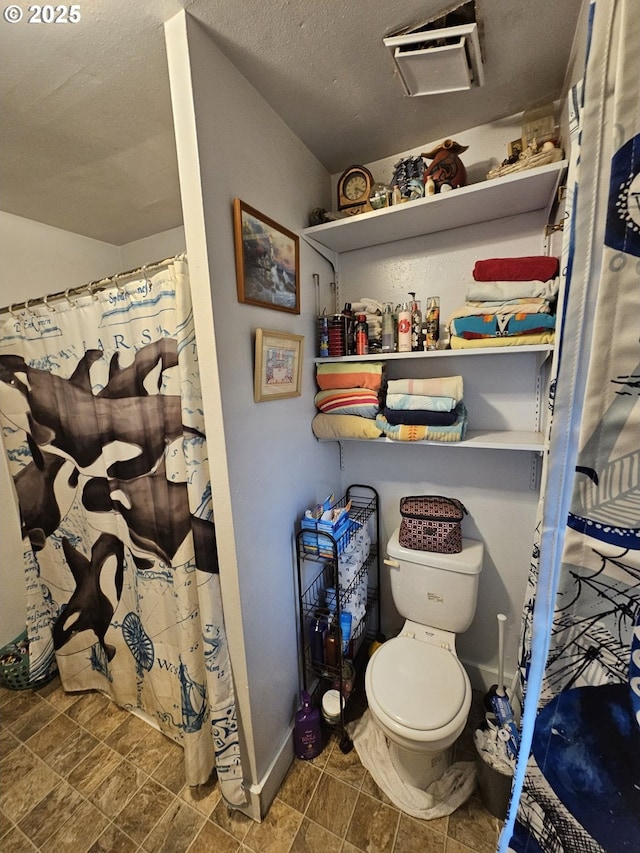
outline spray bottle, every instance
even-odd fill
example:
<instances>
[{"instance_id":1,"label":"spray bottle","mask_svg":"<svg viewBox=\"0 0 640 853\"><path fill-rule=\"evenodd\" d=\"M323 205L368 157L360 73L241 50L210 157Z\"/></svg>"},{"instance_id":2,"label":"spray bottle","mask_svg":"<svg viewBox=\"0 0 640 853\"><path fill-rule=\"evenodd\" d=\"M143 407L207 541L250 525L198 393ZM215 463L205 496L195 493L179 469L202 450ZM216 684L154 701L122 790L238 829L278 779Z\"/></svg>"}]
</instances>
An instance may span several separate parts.
<instances>
[{"instance_id":1,"label":"spray bottle","mask_svg":"<svg viewBox=\"0 0 640 853\"><path fill-rule=\"evenodd\" d=\"M395 327L392 303L386 302L384 306L384 311L382 315L382 352L394 352L395 348Z\"/></svg>"},{"instance_id":2,"label":"spray bottle","mask_svg":"<svg viewBox=\"0 0 640 853\"><path fill-rule=\"evenodd\" d=\"M427 301L427 309L424 327L425 332L424 345L424 350L434 350L438 349L440 317L440 297L430 297Z\"/></svg>"},{"instance_id":3,"label":"spray bottle","mask_svg":"<svg viewBox=\"0 0 640 853\"><path fill-rule=\"evenodd\" d=\"M398 343L397 352L411 352L411 310L406 302L401 305L397 308L398 328Z\"/></svg>"},{"instance_id":4,"label":"spray bottle","mask_svg":"<svg viewBox=\"0 0 640 853\"><path fill-rule=\"evenodd\" d=\"M421 342L422 333L421 329L422 325L422 321L421 302L415 299L415 292L409 292L411 299L410 305L411 315L411 351L420 351L422 347L422 340Z\"/></svg>"}]
</instances>

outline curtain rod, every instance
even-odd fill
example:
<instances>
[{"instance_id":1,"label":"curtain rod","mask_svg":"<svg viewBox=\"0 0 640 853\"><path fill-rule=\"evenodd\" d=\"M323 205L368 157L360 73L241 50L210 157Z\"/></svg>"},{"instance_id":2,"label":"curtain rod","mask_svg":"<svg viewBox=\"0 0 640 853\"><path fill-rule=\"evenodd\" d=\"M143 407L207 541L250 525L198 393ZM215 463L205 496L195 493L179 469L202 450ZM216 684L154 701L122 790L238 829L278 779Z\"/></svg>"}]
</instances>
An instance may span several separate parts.
<instances>
[{"instance_id":1,"label":"curtain rod","mask_svg":"<svg viewBox=\"0 0 640 853\"><path fill-rule=\"evenodd\" d=\"M8 313L15 317L14 310L24 310L29 311L31 307L43 304L48 307L50 301L64 299L74 304L72 298L85 292L92 296L96 293L114 284L119 287L119 280L129 278L141 273L146 275L147 272L167 266L177 260L186 257L185 253L180 254L144 265L127 271L120 272L111 276L82 285L75 288L71 288L41 297L28 299L23 303L12 303L7 306L0 307L0 315Z\"/></svg>"}]
</instances>

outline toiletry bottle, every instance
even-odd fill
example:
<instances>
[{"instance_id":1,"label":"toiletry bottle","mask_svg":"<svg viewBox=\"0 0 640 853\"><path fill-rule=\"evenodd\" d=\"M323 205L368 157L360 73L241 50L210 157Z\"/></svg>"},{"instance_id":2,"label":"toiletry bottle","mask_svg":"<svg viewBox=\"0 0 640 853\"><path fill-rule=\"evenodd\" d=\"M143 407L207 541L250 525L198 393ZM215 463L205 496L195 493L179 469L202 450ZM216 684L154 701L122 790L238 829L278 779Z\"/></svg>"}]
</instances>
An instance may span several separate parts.
<instances>
[{"instance_id":1,"label":"toiletry bottle","mask_svg":"<svg viewBox=\"0 0 640 853\"><path fill-rule=\"evenodd\" d=\"M302 708L296 711L294 729L294 747L295 755L301 759L310 760L318 756L322 750L322 735L319 709L312 707L309 694L304 690L301 695L302 703Z\"/></svg>"},{"instance_id":2,"label":"toiletry bottle","mask_svg":"<svg viewBox=\"0 0 640 853\"><path fill-rule=\"evenodd\" d=\"M339 666L341 650L341 640L340 629L334 614L329 624L325 642L325 664L331 668L336 668Z\"/></svg>"},{"instance_id":3,"label":"toiletry bottle","mask_svg":"<svg viewBox=\"0 0 640 853\"><path fill-rule=\"evenodd\" d=\"M342 643L342 651L345 656L349 654L351 636L352 632L352 623L353 619L352 615L349 611L343 610L340 614L340 624Z\"/></svg>"},{"instance_id":4,"label":"toiletry bottle","mask_svg":"<svg viewBox=\"0 0 640 853\"><path fill-rule=\"evenodd\" d=\"M438 346L439 336L440 312L440 297L430 297L427 301L426 326L425 333L425 339L424 344L425 350L436 350Z\"/></svg>"},{"instance_id":5,"label":"toiletry bottle","mask_svg":"<svg viewBox=\"0 0 640 853\"><path fill-rule=\"evenodd\" d=\"M382 342L381 352L393 352L395 345L395 334L394 327L393 306L391 302L384 303L384 310L382 316L381 326Z\"/></svg>"},{"instance_id":6,"label":"toiletry bottle","mask_svg":"<svg viewBox=\"0 0 640 853\"><path fill-rule=\"evenodd\" d=\"M327 316L323 315L318 318L318 325L319 341L318 348L320 357L329 357L329 320Z\"/></svg>"},{"instance_id":7,"label":"toiletry bottle","mask_svg":"<svg viewBox=\"0 0 640 853\"><path fill-rule=\"evenodd\" d=\"M415 299L415 292L409 292L409 294L412 298L410 303L411 317L411 351L415 352L422 350L421 341L421 333L422 321L421 302Z\"/></svg>"},{"instance_id":8,"label":"toiletry bottle","mask_svg":"<svg viewBox=\"0 0 640 853\"><path fill-rule=\"evenodd\" d=\"M398 185L396 183L393 187L391 204L394 205L400 204L402 201L402 194Z\"/></svg>"},{"instance_id":9,"label":"toiletry bottle","mask_svg":"<svg viewBox=\"0 0 640 853\"><path fill-rule=\"evenodd\" d=\"M346 302L342 312L343 316L347 318L346 323L346 355L351 355L355 354L355 318L351 303Z\"/></svg>"},{"instance_id":10,"label":"toiletry bottle","mask_svg":"<svg viewBox=\"0 0 640 853\"><path fill-rule=\"evenodd\" d=\"M310 651L312 664L318 667L322 667L324 663L324 647L328 625L328 621L326 616L322 610L317 610L314 615L310 628Z\"/></svg>"},{"instance_id":11,"label":"toiletry bottle","mask_svg":"<svg viewBox=\"0 0 640 853\"><path fill-rule=\"evenodd\" d=\"M424 183L424 192L425 196L430 196L436 194L436 188L434 180L431 176L427 176Z\"/></svg>"},{"instance_id":12,"label":"toiletry bottle","mask_svg":"<svg viewBox=\"0 0 640 853\"><path fill-rule=\"evenodd\" d=\"M397 330L398 340L398 352L411 352L411 312L407 303L403 303L398 310L397 316L398 318L398 326Z\"/></svg>"},{"instance_id":13,"label":"toiletry bottle","mask_svg":"<svg viewBox=\"0 0 640 853\"><path fill-rule=\"evenodd\" d=\"M355 350L357 355L367 355L369 351L368 324L366 321L366 315L360 313L357 317L357 321L355 329Z\"/></svg>"}]
</instances>

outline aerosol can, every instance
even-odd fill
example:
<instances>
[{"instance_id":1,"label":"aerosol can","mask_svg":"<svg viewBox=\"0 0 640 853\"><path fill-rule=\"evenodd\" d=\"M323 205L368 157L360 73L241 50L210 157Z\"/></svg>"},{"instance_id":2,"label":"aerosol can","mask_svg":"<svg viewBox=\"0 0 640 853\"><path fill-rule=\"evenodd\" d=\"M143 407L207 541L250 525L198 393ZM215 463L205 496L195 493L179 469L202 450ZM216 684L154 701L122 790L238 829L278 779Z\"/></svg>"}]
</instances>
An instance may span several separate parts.
<instances>
[{"instance_id":1,"label":"aerosol can","mask_svg":"<svg viewBox=\"0 0 640 853\"><path fill-rule=\"evenodd\" d=\"M409 292L411 299L410 305L411 317L411 351L416 352L422 350L423 347L421 338L422 336L422 318L421 305L420 301L415 299L415 292Z\"/></svg>"},{"instance_id":2,"label":"aerosol can","mask_svg":"<svg viewBox=\"0 0 640 853\"><path fill-rule=\"evenodd\" d=\"M427 309L425 317L424 330L424 350L436 350L438 346L439 336L440 314L440 297L430 297L427 301Z\"/></svg>"}]
</instances>

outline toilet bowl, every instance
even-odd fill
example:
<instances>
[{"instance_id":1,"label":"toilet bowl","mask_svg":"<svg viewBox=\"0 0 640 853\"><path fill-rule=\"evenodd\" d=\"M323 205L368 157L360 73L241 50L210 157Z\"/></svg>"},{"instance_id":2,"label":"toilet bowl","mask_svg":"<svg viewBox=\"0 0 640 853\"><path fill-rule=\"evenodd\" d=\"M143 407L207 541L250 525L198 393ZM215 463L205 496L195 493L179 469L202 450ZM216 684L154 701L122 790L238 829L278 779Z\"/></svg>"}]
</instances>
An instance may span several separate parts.
<instances>
[{"instance_id":1,"label":"toilet bowl","mask_svg":"<svg viewBox=\"0 0 640 853\"><path fill-rule=\"evenodd\" d=\"M450 643L455 636L407 622L399 635L380 646L371 658L365 674L365 687L370 713L389 741L390 756L399 775L411 785L423 789L442 775L451 762L451 747L463 731L470 711L472 693L469 678Z\"/></svg>"},{"instance_id":2,"label":"toilet bowl","mask_svg":"<svg viewBox=\"0 0 640 853\"><path fill-rule=\"evenodd\" d=\"M456 653L456 633L466 630L472 621L476 606L478 579L482 566L483 546L479 541L463 540L463 552L459 555L443 555L409 550L399 546L397 529L389 540L388 549L392 592L397 608L406 621L398 636L382 644L370 658L365 675L365 689L370 713L374 722L386 736L391 759L400 777L410 785L423 789L442 776L451 762L451 747L464 730L471 705L472 692L469 678Z\"/></svg>"}]
</instances>

